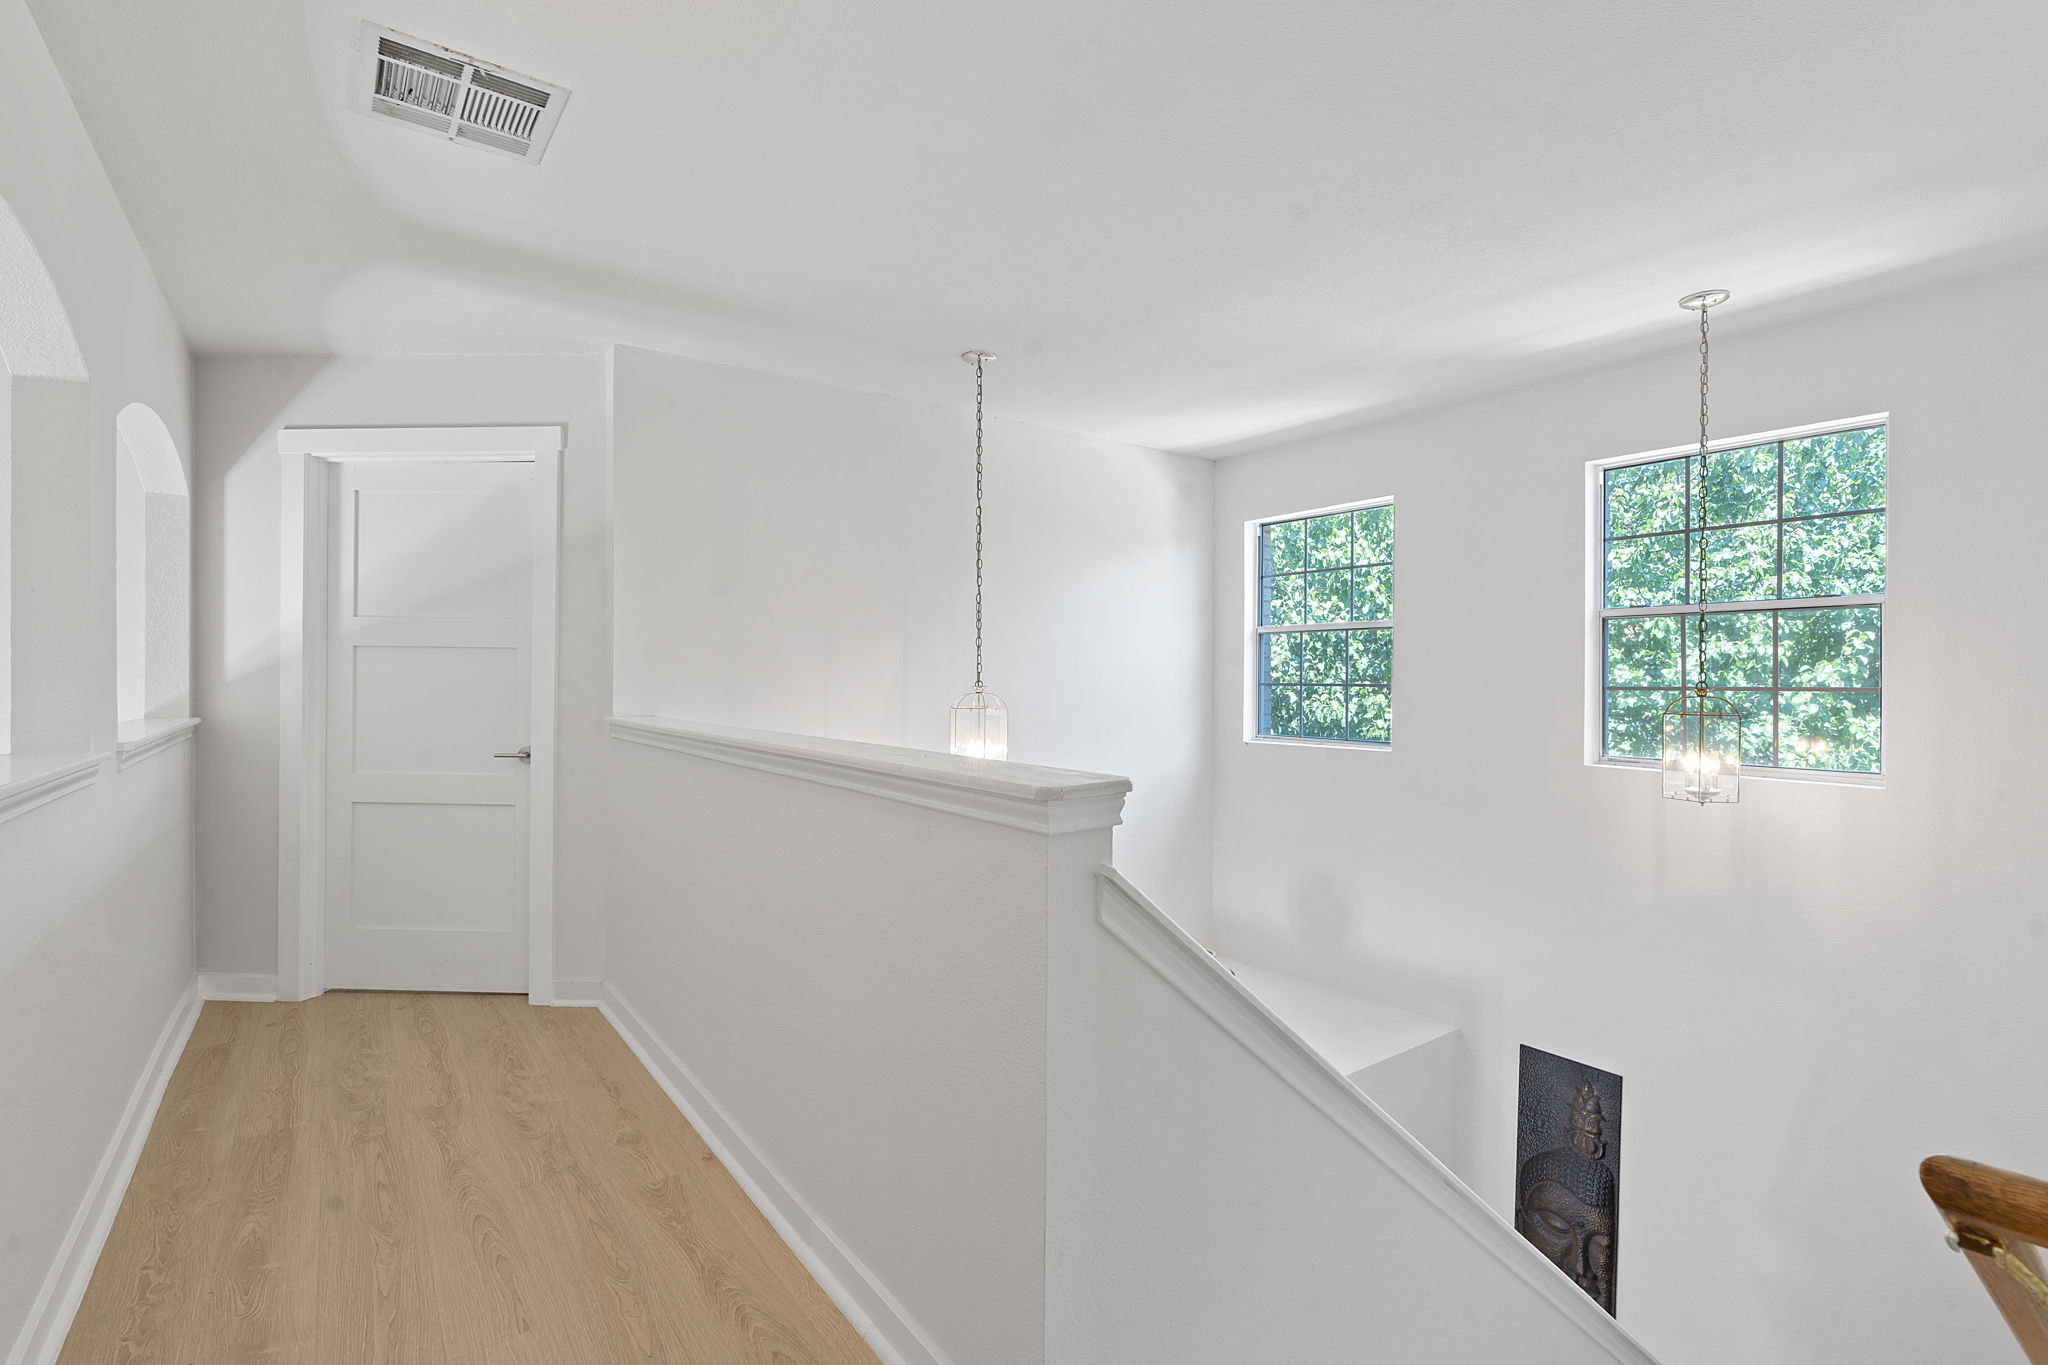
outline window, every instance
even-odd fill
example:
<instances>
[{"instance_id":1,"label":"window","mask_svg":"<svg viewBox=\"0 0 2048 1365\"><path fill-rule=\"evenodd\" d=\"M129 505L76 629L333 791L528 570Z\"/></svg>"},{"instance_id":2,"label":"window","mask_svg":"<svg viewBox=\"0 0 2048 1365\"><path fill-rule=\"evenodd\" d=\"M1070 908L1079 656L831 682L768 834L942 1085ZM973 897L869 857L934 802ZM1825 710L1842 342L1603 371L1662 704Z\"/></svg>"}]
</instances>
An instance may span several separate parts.
<instances>
[{"instance_id":1,"label":"window","mask_svg":"<svg viewBox=\"0 0 2048 1365\"><path fill-rule=\"evenodd\" d=\"M1661 713L1697 676L1742 711L1744 768L1877 774L1882 771L1882 622L1886 577L1886 425L1868 418L1841 428L1817 428L1710 452L1703 482L1698 455L1616 463L1599 473L1603 760L1658 760L1661 755ZM1708 611L1704 661L1698 656L1695 596L1703 541L1707 560L1701 596Z\"/></svg>"},{"instance_id":2,"label":"window","mask_svg":"<svg viewBox=\"0 0 2048 1365\"><path fill-rule=\"evenodd\" d=\"M1394 569L1394 507L1385 502L1258 524L1253 548L1257 581L1253 732L1256 737L1383 745L1391 742Z\"/></svg>"}]
</instances>

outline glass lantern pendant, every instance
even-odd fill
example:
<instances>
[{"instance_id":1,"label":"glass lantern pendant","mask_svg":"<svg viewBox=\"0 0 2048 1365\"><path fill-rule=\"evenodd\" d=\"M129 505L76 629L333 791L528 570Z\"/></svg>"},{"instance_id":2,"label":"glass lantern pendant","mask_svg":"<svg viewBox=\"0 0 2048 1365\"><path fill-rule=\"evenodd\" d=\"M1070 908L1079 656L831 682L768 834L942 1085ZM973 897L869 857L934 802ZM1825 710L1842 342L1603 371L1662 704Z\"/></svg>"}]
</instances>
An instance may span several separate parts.
<instances>
[{"instance_id":1,"label":"glass lantern pendant","mask_svg":"<svg viewBox=\"0 0 2048 1365\"><path fill-rule=\"evenodd\" d=\"M1739 798L1742 716L1725 698L1713 694L1703 684L1690 688L1667 707L1663 715L1662 756L1662 795L1669 799L1692 801L1701 804L1738 802ZM1700 642L1703 647L1705 612L1700 613ZM1704 647L1697 656L1704 659Z\"/></svg>"},{"instance_id":2,"label":"glass lantern pendant","mask_svg":"<svg viewBox=\"0 0 2048 1365\"><path fill-rule=\"evenodd\" d=\"M975 368L975 676L973 688L954 703L951 713L950 750L953 754L981 760L1005 761L1008 751L1008 708L1001 698L986 690L983 680L983 562L984 446L984 371L987 363L997 358L991 353L976 350L963 353L962 359Z\"/></svg>"},{"instance_id":3,"label":"glass lantern pendant","mask_svg":"<svg viewBox=\"0 0 2048 1365\"><path fill-rule=\"evenodd\" d=\"M1006 759L1008 746L1008 708L1001 699L978 685L975 689L961 696L952 706L950 751L954 754L978 759L1001 760Z\"/></svg>"},{"instance_id":4,"label":"glass lantern pendant","mask_svg":"<svg viewBox=\"0 0 2048 1365\"><path fill-rule=\"evenodd\" d=\"M1695 527L1687 528L1699 545L1694 603L1698 605L1696 647L1692 653L1694 677L1662 714L1662 797L1704 804L1738 802L1741 763L1742 715L1726 698L1713 694L1706 685L1707 635L1707 559L1704 535ZM1680 306L1700 313L1699 478L1703 497L1707 488L1708 436L1708 311L1730 297L1726 290L1706 290L1680 299Z\"/></svg>"}]
</instances>

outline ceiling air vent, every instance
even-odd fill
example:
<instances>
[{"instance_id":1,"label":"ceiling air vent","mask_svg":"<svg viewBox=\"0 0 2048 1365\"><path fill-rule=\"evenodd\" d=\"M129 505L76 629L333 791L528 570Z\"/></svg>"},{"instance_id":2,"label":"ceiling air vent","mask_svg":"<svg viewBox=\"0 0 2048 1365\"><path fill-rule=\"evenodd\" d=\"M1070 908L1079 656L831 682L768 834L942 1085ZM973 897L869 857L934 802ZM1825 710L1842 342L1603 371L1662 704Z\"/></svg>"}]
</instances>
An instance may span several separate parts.
<instances>
[{"instance_id":1,"label":"ceiling air vent","mask_svg":"<svg viewBox=\"0 0 2048 1365\"><path fill-rule=\"evenodd\" d=\"M569 94L566 89L494 66L467 55L364 22L353 105L357 112L526 161L539 162Z\"/></svg>"}]
</instances>

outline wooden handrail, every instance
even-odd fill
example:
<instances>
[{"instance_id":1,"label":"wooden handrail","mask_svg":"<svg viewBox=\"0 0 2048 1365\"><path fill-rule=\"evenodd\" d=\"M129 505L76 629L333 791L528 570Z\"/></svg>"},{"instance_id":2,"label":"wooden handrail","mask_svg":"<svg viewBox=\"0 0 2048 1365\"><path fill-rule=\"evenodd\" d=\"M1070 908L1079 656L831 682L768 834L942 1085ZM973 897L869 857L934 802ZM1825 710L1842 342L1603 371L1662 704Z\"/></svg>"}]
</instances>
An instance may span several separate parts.
<instances>
[{"instance_id":1,"label":"wooden handrail","mask_svg":"<svg viewBox=\"0 0 2048 1365\"><path fill-rule=\"evenodd\" d=\"M1950 1155L1927 1158L1920 1166L1921 1180L1929 1198L1952 1219L1968 1218L2012 1232L2031 1242L2048 1246L2048 1182Z\"/></svg>"},{"instance_id":2,"label":"wooden handrail","mask_svg":"<svg viewBox=\"0 0 2048 1365\"><path fill-rule=\"evenodd\" d=\"M1920 1166L1922 1185L1955 1234L1954 1243L1972 1266L2033 1365L2048 1365L2048 1283L2041 1278L2044 1268L2038 1247L2048 1245L2048 1182L1960 1158L1937 1156L1926 1159Z\"/></svg>"}]
</instances>

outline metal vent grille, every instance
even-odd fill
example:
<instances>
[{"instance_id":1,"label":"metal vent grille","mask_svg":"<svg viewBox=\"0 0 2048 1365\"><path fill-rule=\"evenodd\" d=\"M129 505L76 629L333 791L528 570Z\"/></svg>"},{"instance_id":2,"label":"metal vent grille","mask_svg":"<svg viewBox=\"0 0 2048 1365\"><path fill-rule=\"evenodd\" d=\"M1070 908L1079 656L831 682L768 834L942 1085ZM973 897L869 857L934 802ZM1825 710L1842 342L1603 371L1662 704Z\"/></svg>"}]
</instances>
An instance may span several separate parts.
<instances>
[{"instance_id":1,"label":"metal vent grille","mask_svg":"<svg viewBox=\"0 0 2048 1365\"><path fill-rule=\"evenodd\" d=\"M365 22L354 104L359 113L535 163L540 159L569 93L566 89L511 72L449 49Z\"/></svg>"}]
</instances>

